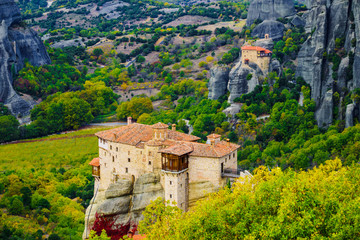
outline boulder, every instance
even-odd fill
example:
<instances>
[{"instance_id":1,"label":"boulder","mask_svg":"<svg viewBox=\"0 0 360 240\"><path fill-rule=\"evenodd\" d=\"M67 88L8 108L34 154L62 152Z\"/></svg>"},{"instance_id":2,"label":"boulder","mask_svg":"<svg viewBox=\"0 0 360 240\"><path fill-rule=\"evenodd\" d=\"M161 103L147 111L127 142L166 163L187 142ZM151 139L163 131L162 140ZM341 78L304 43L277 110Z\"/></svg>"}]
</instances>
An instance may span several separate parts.
<instances>
[{"instance_id":1,"label":"boulder","mask_svg":"<svg viewBox=\"0 0 360 240\"><path fill-rule=\"evenodd\" d=\"M256 46L262 47L272 51L274 47L274 42L271 38L267 39L263 38L261 39L259 39L254 42L253 45ZM262 37L264 37L263 35Z\"/></svg>"},{"instance_id":2,"label":"boulder","mask_svg":"<svg viewBox=\"0 0 360 240\"><path fill-rule=\"evenodd\" d=\"M209 91L208 98L211 99L216 100L223 95L226 94L228 81L229 81L229 76L230 68L226 66L214 66L214 67L210 69L210 77L208 87Z\"/></svg>"},{"instance_id":3,"label":"boulder","mask_svg":"<svg viewBox=\"0 0 360 240\"><path fill-rule=\"evenodd\" d=\"M164 191L162 188L156 191L151 191L138 194L134 194L133 198L133 202L132 211L141 211L145 209L147 205L149 205L151 201L153 201L160 197L164 198ZM159 186L161 187L161 185L159 182Z\"/></svg>"},{"instance_id":4,"label":"boulder","mask_svg":"<svg viewBox=\"0 0 360 240\"><path fill-rule=\"evenodd\" d=\"M283 24L277 21L273 20L265 20L253 29L252 34L253 37L264 38L265 34L269 34L269 37L274 40L278 40L282 38L285 27Z\"/></svg>"},{"instance_id":5,"label":"boulder","mask_svg":"<svg viewBox=\"0 0 360 240\"><path fill-rule=\"evenodd\" d=\"M105 192L105 196L107 199L112 198L120 197L122 196L131 194L132 190L132 183L130 180L124 179L120 179L122 180L118 180L116 183L112 183Z\"/></svg>"},{"instance_id":6,"label":"boulder","mask_svg":"<svg viewBox=\"0 0 360 240\"><path fill-rule=\"evenodd\" d=\"M223 114L224 112L227 116L229 114L233 116L238 113L239 113L241 108L240 104L232 103L230 106L223 110Z\"/></svg>"},{"instance_id":7,"label":"boulder","mask_svg":"<svg viewBox=\"0 0 360 240\"><path fill-rule=\"evenodd\" d=\"M353 104L349 104L346 106L345 121L345 128L346 128L350 127L354 125L353 119L354 115L355 104L351 103Z\"/></svg>"},{"instance_id":8,"label":"boulder","mask_svg":"<svg viewBox=\"0 0 360 240\"><path fill-rule=\"evenodd\" d=\"M304 27L306 23L304 19L296 15L291 21L291 24L296 27Z\"/></svg>"},{"instance_id":9,"label":"boulder","mask_svg":"<svg viewBox=\"0 0 360 240\"><path fill-rule=\"evenodd\" d=\"M276 20L277 18L281 18L294 15L296 13L293 0L253 0L250 4L247 16L247 21L246 23L249 27L256 19L265 20Z\"/></svg>"},{"instance_id":10,"label":"boulder","mask_svg":"<svg viewBox=\"0 0 360 240\"><path fill-rule=\"evenodd\" d=\"M107 199L101 203L102 204L98 207L97 212L99 214L110 215L114 215L124 213L128 213L130 209L130 200L131 200L130 196L122 196L124 197L113 198Z\"/></svg>"}]
</instances>

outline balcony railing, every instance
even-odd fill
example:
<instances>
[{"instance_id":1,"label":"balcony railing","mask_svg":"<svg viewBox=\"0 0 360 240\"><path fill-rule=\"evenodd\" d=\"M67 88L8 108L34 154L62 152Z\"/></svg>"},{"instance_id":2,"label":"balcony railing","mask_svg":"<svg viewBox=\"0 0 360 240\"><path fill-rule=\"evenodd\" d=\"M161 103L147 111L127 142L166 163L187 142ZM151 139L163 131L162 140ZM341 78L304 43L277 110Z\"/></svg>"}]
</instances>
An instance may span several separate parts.
<instances>
[{"instance_id":1,"label":"balcony railing","mask_svg":"<svg viewBox=\"0 0 360 240\"><path fill-rule=\"evenodd\" d=\"M241 177L249 176L251 179L252 175L249 171L245 170L244 171L240 169L235 169L227 168L229 169L224 169L222 173L221 174L222 177L236 178Z\"/></svg>"},{"instance_id":2,"label":"balcony railing","mask_svg":"<svg viewBox=\"0 0 360 240\"><path fill-rule=\"evenodd\" d=\"M100 169L95 170L93 167L92 171L92 175L95 177L100 177Z\"/></svg>"}]
</instances>

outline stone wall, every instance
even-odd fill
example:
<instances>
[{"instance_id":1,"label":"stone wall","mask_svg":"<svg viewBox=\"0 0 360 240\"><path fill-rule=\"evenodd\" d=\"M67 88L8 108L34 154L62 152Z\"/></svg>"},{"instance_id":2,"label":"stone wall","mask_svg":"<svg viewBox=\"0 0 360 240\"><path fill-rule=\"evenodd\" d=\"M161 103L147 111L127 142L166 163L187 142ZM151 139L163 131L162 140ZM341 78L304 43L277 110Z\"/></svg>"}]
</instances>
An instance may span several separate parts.
<instances>
[{"instance_id":1,"label":"stone wall","mask_svg":"<svg viewBox=\"0 0 360 240\"><path fill-rule=\"evenodd\" d=\"M168 172L164 172L165 192L165 201L169 200L171 204L174 200L176 202L176 206L185 211L186 209L186 195L188 192L186 188L186 185L187 171L186 171L178 173Z\"/></svg>"},{"instance_id":2,"label":"stone wall","mask_svg":"<svg viewBox=\"0 0 360 240\"><path fill-rule=\"evenodd\" d=\"M242 50L242 58L241 60L244 67L245 65L245 59L249 59L249 62L255 63L259 66L263 73L267 73L269 68L270 62L271 57L258 57L257 52L258 51L250 50Z\"/></svg>"}]
</instances>

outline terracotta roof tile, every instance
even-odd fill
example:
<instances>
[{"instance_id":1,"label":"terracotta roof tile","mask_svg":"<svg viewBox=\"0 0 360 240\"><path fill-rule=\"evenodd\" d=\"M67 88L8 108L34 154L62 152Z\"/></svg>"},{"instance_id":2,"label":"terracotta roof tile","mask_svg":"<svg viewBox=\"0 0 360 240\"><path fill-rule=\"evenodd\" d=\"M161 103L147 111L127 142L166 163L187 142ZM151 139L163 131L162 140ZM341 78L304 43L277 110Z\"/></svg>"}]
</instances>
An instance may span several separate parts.
<instances>
[{"instance_id":1,"label":"terracotta roof tile","mask_svg":"<svg viewBox=\"0 0 360 240\"><path fill-rule=\"evenodd\" d=\"M100 166L99 158L94 158L89 164L90 165L99 167L97 166Z\"/></svg>"},{"instance_id":2,"label":"terracotta roof tile","mask_svg":"<svg viewBox=\"0 0 360 240\"><path fill-rule=\"evenodd\" d=\"M172 154L180 156L184 154L189 153L190 156L209 157L213 157L217 158L225 156L236 150L241 147L239 145L228 142L222 141L220 141L214 145L194 142L178 142L174 145L164 149L159 150L159 152ZM187 149L184 145L188 146ZM189 149L193 149L190 152Z\"/></svg>"},{"instance_id":3,"label":"terracotta roof tile","mask_svg":"<svg viewBox=\"0 0 360 240\"><path fill-rule=\"evenodd\" d=\"M159 150L159 152L164 153L175 154L173 155L181 156L185 154L191 153L193 151L193 147L192 144L187 144L184 142L178 142L173 145L164 149Z\"/></svg>"},{"instance_id":4,"label":"terracotta roof tile","mask_svg":"<svg viewBox=\"0 0 360 240\"><path fill-rule=\"evenodd\" d=\"M113 129L99 132L94 134L100 138L110 141L127 144L135 146L138 145L140 148L144 146L140 143L147 144L153 138L153 126L135 123L132 124ZM167 140L184 141L196 141L201 138L191 135L167 129ZM157 145L162 145L164 144L158 141ZM163 126L167 126L165 123ZM158 126L163 123L158 124Z\"/></svg>"},{"instance_id":5,"label":"terracotta roof tile","mask_svg":"<svg viewBox=\"0 0 360 240\"><path fill-rule=\"evenodd\" d=\"M170 127L166 124L159 122L157 123L152 125L152 128L157 129L162 129Z\"/></svg>"},{"instance_id":6,"label":"terracotta roof tile","mask_svg":"<svg viewBox=\"0 0 360 240\"><path fill-rule=\"evenodd\" d=\"M247 46L243 46L242 45L241 50L248 50L261 51L265 51L265 53L272 53L272 51L268 50L268 49L256 46L251 46L245 45Z\"/></svg>"},{"instance_id":7,"label":"terracotta roof tile","mask_svg":"<svg viewBox=\"0 0 360 240\"><path fill-rule=\"evenodd\" d=\"M215 133L208 135L207 138L210 139L214 139L222 137L220 136L222 135L214 134Z\"/></svg>"}]
</instances>

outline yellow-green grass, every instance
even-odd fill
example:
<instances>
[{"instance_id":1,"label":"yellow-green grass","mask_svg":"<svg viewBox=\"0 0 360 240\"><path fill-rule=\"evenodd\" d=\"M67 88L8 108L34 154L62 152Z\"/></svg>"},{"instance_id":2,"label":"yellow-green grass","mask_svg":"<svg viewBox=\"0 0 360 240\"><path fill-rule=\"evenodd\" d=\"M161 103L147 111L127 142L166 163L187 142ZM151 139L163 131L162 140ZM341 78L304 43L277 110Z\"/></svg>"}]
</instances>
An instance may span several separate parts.
<instances>
[{"instance_id":1,"label":"yellow-green grass","mask_svg":"<svg viewBox=\"0 0 360 240\"><path fill-rule=\"evenodd\" d=\"M97 139L94 133L110 128L92 128L84 130L76 131L67 134L55 135L50 136L40 139L33 139L37 142L23 142L15 144L1 145L0 148L0 171L9 170L16 170L38 168L47 169L65 167L63 168L79 166L85 162L82 161L95 157L98 153ZM76 138L78 136L90 135L90 134L94 136L88 136ZM65 139L52 140L55 138L63 138L69 137Z\"/></svg>"}]
</instances>

